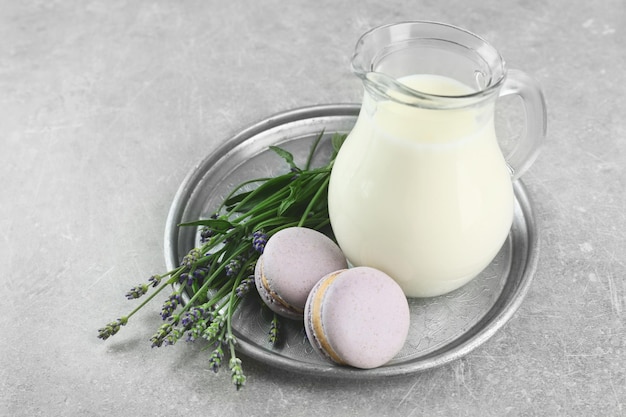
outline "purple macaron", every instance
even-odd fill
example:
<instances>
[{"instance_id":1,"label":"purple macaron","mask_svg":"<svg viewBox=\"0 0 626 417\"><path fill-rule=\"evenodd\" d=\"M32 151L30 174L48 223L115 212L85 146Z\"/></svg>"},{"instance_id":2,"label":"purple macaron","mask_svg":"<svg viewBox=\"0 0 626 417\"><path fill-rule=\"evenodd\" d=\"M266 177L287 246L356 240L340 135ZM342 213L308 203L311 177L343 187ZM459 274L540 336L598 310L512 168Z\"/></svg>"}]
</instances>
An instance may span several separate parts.
<instances>
[{"instance_id":1,"label":"purple macaron","mask_svg":"<svg viewBox=\"0 0 626 417\"><path fill-rule=\"evenodd\" d=\"M329 273L313 287L305 306L305 327L307 335L314 349L324 357L335 363L365 369L376 368L389 362L403 347L408 334L410 319L408 301L399 285L385 273L371 267L358 267Z\"/></svg>"},{"instance_id":2,"label":"purple macaron","mask_svg":"<svg viewBox=\"0 0 626 417\"><path fill-rule=\"evenodd\" d=\"M262 299L269 308L281 316L293 319L302 319L305 305L309 292L321 278L333 271L347 267L347 261L339 247L329 237L315 230L302 227L291 227L281 230L269 238L255 268L255 284Z\"/></svg>"}]
</instances>

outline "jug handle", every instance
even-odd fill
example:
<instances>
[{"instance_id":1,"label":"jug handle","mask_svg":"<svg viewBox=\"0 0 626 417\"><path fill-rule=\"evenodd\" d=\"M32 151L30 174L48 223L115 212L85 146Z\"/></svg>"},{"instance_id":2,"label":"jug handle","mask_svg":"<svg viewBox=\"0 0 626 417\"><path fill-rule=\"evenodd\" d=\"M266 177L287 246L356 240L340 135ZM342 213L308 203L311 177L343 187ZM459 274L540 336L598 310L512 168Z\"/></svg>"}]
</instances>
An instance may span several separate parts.
<instances>
[{"instance_id":1,"label":"jug handle","mask_svg":"<svg viewBox=\"0 0 626 417\"><path fill-rule=\"evenodd\" d=\"M506 158L507 163L512 173L512 179L517 180L524 174L533 163L537 157L539 151L545 140L547 129L547 114L545 100L543 95L537 83L525 73L519 70L510 70L500 92L500 97L511 95L517 95L521 98L526 115L525 131L523 136L518 140L514 147Z\"/></svg>"}]
</instances>

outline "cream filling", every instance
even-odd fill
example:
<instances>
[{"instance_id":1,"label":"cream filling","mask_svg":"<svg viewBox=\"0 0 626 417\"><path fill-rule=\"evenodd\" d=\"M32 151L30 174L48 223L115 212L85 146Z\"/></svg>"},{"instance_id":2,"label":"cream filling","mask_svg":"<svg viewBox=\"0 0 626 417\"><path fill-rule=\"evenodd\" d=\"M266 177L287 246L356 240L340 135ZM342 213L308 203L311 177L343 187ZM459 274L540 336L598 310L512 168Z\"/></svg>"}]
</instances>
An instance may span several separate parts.
<instances>
[{"instance_id":1,"label":"cream filling","mask_svg":"<svg viewBox=\"0 0 626 417\"><path fill-rule=\"evenodd\" d=\"M272 300L280 304L286 308L299 314L303 314L304 310L289 304L283 298L270 288L269 283L264 273L264 264L263 259L260 259L260 267L261 283L263 287L267 292Z\"/></svg>"},{"instance_id":2,"label":"cream filling","mask_svg":"<svg viewBox=\"0 0 626 417\"><path fill-rule=\"evenodd\" d=\"M337 272L330 276L321 283L316 292L313 298L312 303L311 321L315 336L322 350L335 362L344 366L345 363L334 350L328 340L324 332L322 322L322 301L327 289L338 276L341 272Z\"/></svg>"}]
</instances>

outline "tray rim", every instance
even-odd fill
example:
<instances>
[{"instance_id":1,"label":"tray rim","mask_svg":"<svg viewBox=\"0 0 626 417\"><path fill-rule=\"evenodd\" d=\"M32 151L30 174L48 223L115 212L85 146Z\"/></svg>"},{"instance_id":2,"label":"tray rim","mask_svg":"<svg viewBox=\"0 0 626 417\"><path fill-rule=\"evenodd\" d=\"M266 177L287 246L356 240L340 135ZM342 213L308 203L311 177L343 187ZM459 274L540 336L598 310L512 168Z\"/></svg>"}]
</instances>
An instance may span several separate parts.
<instances>
[{"instance_id":1,"label":"tray rim","mask_svg":"<svg viewBox=\"0 0 626 417\"><path fill-rule=\"evenodd\" d=\"M514 292L485 324L466 340L456 343L459 338L422 357L417 362L399 363L368 370L363 370L329 364L321 365L294 360L270 350L259 348L240 339L236 347L238 352L252 359L295 373L344 379L367 379L411 374L438 367L462 358L487 341L513 317L525 298L531 285L538 262L540 243L532 201L528 195L526 187L519 178L513 184L516 201L522 212L527 234L526 261L520 278ZM200 160L185 176L174 197L167 216L164 234L164 254L167 268L172 269L178 265L178 220L185 211L186 203L206 173L214 163L219 161L233 149L267 130L300 120L342 116L357 116L361 105L357 103L338 103L307 106L276 113L238 132ZM502 297L501 293L487 314L491 313ZM511 282L507 276L506 283ZM447 346L451 347L442 352Z\"/></svg>"}]
</instances>

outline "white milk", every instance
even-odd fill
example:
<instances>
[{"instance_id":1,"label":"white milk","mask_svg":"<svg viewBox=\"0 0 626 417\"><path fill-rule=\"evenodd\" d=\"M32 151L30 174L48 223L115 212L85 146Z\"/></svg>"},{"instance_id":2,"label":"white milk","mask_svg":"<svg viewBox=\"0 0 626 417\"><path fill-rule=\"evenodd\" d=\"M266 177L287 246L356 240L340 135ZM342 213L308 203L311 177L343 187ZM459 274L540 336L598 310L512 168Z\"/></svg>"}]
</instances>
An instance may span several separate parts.
<instances>
[{"instance_id":1,"label":"white milk","mask_svg":"<svg viewBox=\"0 0 626 417\"><path fill-rule=\"evenodd\" d=\"M514 198L510 175L496 140L493 122L493 104L454 110L435 110L411 107L389 100L376 102L366 93L363 110L334 164L329 190L329 210L333 230L344 253L353 265L365 265L381 269L395 279L408 297L425 297L443 294L462 286L482 271L494 258L506 239L512 223ZM432 75L417 75L399 79L402 83L419 91L442 95L460 95L472 93L470 88L451 79Z\"/></svg>"}]
</instances>

